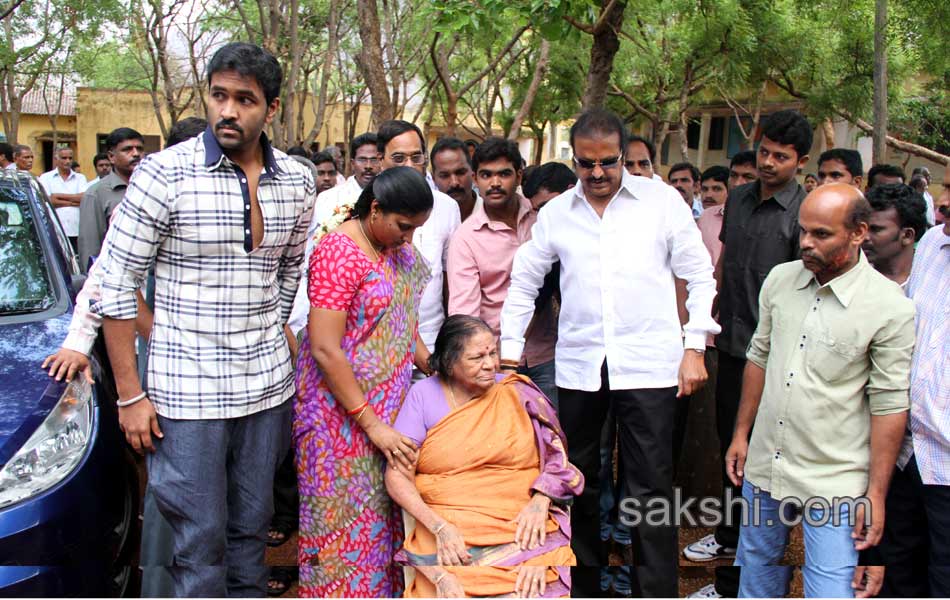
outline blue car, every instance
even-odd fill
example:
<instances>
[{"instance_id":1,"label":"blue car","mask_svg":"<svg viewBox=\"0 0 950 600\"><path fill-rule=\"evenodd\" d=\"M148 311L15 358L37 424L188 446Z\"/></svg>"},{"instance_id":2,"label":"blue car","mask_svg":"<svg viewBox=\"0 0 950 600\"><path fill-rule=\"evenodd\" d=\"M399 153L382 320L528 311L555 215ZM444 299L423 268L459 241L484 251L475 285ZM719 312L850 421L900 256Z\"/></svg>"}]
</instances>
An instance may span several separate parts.
<instances>
[{"instance_id":1,"label":"blue car","mask_svg":"<svg viewBox=\"0 0 950 600\"><path fill-rule=\"evenodd\" d=\"M53 380L40 367L44 358L58 350L67 332L76 295L83 282L74 253L42 188L29 173L0 170L0 596L117 596L134 594L139 536L138 518L140 487L136 460L118 427L115 390L101 340L91 358L97 383L90 386L80 374L69 384Z\"/></svg>"}]
</instances>

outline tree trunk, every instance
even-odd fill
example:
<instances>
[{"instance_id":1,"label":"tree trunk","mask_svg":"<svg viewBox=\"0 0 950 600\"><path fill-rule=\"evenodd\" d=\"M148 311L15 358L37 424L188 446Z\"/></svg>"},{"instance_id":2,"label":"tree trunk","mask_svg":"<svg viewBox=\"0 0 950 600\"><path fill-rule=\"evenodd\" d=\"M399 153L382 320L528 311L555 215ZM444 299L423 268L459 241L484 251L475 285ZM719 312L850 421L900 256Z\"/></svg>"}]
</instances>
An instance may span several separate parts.
<instances>
[{"instance_id":1,"label":"tree trunk","mask_svg":"<svg viewBox=\"0 0 950 600\"><path fill-rule=\"evenodd\" d=\"M872 135L872 164L885 163L887 127L887 0L875 0L874 64L873 71L873 119L874 127Z\"/></svg>"},{"instance_id":2,"label":"tree trunk","mask_svg":"<svg viewBox=\"0 0 950 600\"><path fill-rule=\"evenodd\" d=\"M823 133L825 139L826 149L830 149L836 147L835 133L832 121L828 117L822 121L821 125Z\"/></svg>"},{"instance_id":3,"label":"tree trunk","mask_svg":"<svg viewBox=\"0 0 950 600\"><path fill-rule=\"evenodd\" d=\"M521 127L531 110L539 89L547 70L550 52L550 42L545 39L541 41L540 54L536 64L532 80L527 91L523 102L511 126L508 138L512 140L517 140L520 134Z\"/></svg>"},{"instance_id":4,"label":"tree trunk","mask_svg":"<svg viewBox=\"0 0 950 600\"><path fill-rule=\"evenodd\" d=\"M619 50L620 44L618 33L622 27L626 0L602 0L603 10L597 24L592 28L593 42L590 55L590 65L583 100L583 109L602 107L605 102L615 56Z\"/></svg>"},{"instance_id":5,"label":"tree trunk","mask_svg":"<svg viewBox=\"0 0 950 600\"><path fill-rule=\"evenodd\" d=\"M357 0L357 5L359 20L359 32L362 45L360 55L359 65L370 93L372 107L371 126L374 130L379 128L381 122L393 119L393 110L382 55L380 25L376 0Z\"/></svg>"},{"instance_id":6,"label":"tree trunk","mask_svg":"<svg viewBox=\"0 0 950 600\"><path fill-rule=\"evenodd\" d=\"M891 136L885 136L885 140L887 145L899 151L914 155L944 165L950 165L950 156L944 155L931 149L915 144L897 139ZM874 128L870 123L845 113L840 113L845 118L867 133L872 133Z\"/></svg>"},{"instance_id":7,"label":"tree trunk","mask_svg":"<svg viewBox=\"0 0 950 600\"><path fill-rule=\"evenodd\" d=\"M533 160L533 165L541 165L543 158L544 134L545 127L543 126L534 131L535 135L535 144Z\"/></svg>"}]
</instances>

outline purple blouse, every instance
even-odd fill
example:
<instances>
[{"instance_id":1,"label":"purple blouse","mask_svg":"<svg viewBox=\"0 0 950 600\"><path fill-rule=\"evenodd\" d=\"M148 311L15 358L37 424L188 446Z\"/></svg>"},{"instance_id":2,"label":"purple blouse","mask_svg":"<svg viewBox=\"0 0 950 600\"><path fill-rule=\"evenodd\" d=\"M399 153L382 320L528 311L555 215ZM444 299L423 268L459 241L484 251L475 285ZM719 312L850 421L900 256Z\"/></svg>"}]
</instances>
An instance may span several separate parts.
<instances>
[{"instance_id":1,"label":"purple blouse","mask_svg":"<svg viewBox=\"0 0 950 600\"><path fill-rule=\"evenodd\" d=\"M438 376L431 376L414 384L408 392L401 409L393 426L395 430L413 440L417 446L421 446L427 436L427 432L446 416L450 411L450 406L439 380ZM501 381L506 376L502 374L496 374L496 382Z\"/></svg>"}]
</instances>

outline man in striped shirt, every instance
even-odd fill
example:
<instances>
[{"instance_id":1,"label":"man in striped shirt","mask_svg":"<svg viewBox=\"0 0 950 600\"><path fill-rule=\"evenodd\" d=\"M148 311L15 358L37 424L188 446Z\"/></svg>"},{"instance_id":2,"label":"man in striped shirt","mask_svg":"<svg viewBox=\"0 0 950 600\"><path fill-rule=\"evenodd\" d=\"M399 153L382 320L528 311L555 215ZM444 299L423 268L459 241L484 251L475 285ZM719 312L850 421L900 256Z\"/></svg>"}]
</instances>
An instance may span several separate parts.
<instances>
[{"instance_id":1,"label":"man in striped shirt","mask_svg":"<svg viewBox=\"0 0 950 600\"><path fill-rule=\"evenodd\" d=\"M209 62L208 128L204 134L144 159L130 181L126 196L114 213L103 257L101 299L92 309L103 317L103 328L120 398L119 423L135 450L148 451L149 485L158 507L174 532L173 576L176 597L264 595L267 571L263 563L265 536L273 508L272 486L275 469L289 447L293 377L288 343L283 332L299 280L307 230L316 194L312 171L271 147L263 131L277 113L282 72L276 59L261 48L244 42L223 46ZM134 349L135 293L153 262L155 266L155 306L146 386L137 376Z\"/></svg>"}]
</instances>

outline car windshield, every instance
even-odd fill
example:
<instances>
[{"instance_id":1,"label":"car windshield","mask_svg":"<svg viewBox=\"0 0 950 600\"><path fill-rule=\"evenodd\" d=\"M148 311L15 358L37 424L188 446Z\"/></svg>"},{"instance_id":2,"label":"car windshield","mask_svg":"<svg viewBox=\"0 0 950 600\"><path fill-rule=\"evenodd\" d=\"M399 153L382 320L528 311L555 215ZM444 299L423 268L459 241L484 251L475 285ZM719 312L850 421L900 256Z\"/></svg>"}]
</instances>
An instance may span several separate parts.
<instances>
[{"instance_id":1,"label":"car windshield","mask_svg":"<svg viewBox=\"0 0 950 600\"><path fill-rule=\"evenodd\" d=\"M56 303L35 220L29 206L29 200L23 190L12 187L0 186L0 315L6 315L44 311Z\"/></svg>"}]
</instances>

